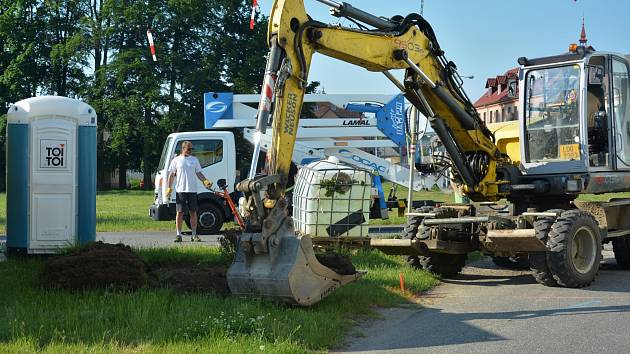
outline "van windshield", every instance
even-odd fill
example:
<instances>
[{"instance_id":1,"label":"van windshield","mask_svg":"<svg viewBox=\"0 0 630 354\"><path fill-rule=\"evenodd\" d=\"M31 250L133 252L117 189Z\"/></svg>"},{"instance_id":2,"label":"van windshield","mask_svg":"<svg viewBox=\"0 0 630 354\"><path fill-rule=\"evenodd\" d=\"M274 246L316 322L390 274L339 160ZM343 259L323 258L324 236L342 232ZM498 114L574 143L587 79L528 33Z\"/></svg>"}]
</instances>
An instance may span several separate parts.
<instances>
[{"instance_id":1,"label":"van windshield","mask_svg":"<svg viewBox=\"0 0 630 354\"><path fill-rule=\"evenodd\" d=\"M164 170L165 166L166 159L168 148L172 139L171 137L168 137L164 145L163 149L158 167L158 171Z\"/></svg>"}]
</instances>

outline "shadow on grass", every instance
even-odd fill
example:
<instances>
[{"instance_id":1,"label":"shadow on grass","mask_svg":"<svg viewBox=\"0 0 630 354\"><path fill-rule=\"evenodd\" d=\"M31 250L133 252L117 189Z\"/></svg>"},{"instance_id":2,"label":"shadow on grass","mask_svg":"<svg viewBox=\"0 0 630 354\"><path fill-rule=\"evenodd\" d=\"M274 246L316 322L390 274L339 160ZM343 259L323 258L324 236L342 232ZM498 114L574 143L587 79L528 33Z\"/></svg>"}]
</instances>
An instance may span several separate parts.
<instances>
[{"instance_id":1,"label":"shadow on grass","mask_svg":"<svg viewBox=\"0 0 630 354\"><path fill-rule=\"evenodd\" d=\"M392 258L397 256L388 256L381 252L377 250L368 250L366 251L360 251L351 258L353 258L353 262L358 268L363 267L375 268L379 267L396 268L401 267L403 258L403 256L400 256L400 263Z\"/></svg>"}]
</instances>

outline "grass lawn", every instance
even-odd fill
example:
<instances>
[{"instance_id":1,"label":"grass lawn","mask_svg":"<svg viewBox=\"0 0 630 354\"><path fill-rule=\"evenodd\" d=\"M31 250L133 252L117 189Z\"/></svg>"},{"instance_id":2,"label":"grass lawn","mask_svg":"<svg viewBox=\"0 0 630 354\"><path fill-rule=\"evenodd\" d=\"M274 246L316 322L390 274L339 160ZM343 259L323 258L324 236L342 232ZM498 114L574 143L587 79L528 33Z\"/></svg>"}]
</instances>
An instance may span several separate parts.
<instances>
[{"instance_id":1,"label":"grass lawn","mask_svg":"<svg viewBox=\"0 0 630 354\"><path fill-rule=\"evenodd\" d=\"M97 192L97 232L136 231L172 231L174 228L174 221L155 221L150 218L148 209L154 200L154 195L153 191L127 190Z\"/></svg>"},{"instance_id":2,"label":"grass lawn","mask_svg":"<svg viewBox=\"0 0 630 354\"><path fill-rule=\"evenodd\" d=\"M125 190L120 191L97 192L97 232L104 232L127 231L171 231L174 227L174 221L153 221L148 215L148 208L153 202L153 191ZM5 234L6 216L6 193L0 193L0 233Z\"/></svg>"},{"instance_id":3,"label":"grass lawn","mask_svg":"<svg viewBox=\"0 0 630 354\"><path fill-rule=\"evenodd\" d=\"M437 202L450 203L454 203L454 195L451 193L444 193L440 191L424 191L418 192L414 191L413 196L414 200L432 200ZM389 213L389 218L384 220L382 219L372 219L369 221L370 225L398 225L405 224L408 219L404 216L397 216L397 210L392 209ZM397 188L397 197L400 199L407 199L408 195L408 189L399 185ZM385 198L389 195L389 193L393 186L393 183L389 182L384 182L383 187Z\"/></svg>"},{"instance_id":4,"label":"grass lawn","mask_svg":"<svg viewBox=\"0 0 630 354\"><path fill-rule=\"evenodd\" d=\"M154 197L153 191L127 190L97 192L97 232L138 231L172 231L174 227L174 221L155 221L148 217L148 208L153 203ZM416 200L423 199L430 199L445 202L452 202L452 195L439 192L415 192L414 196ZM394 225L406 223L406 218L397 216L395 211L391 211L389 220L371 220L370 224L379 225L383 224ZM0 193L0 234L5 234L6 216L6 193ZM407 198L407 189L398 187L398 198ZM391 183L385 185L385 196L390 192Z\"/></svg>"},{"instance_id":5,"label":"grass lawn","mask_svg":"<svg viewBox=\"0 0 630 354\"><path fill-rule=\"evenodd\" d=\"M98 192L97 197L97 232L133 231L173 231L173 221L154 221L148 217L148 208L153 202L153 191L124 190L126 191L116 191ZM439 191L414 192L414 200L431 200L448 203L454 202L453 194L443 193ZM373 225L397 225L406 223L406 217L397 216L396 210L391 210L389 219L385 220L374 219L369 222ZM579 197L580 200L599 201L605 201L611 198L630 198L630 193L617 193L597 195L583 195ZM6 222L6 193L0 193L0 234L4 234ZM399 186L397 194L399 198L407 198L407 189ZM393 185L387 181L384 185L384 190L386 197Z\"/></svg>"},{"instance_id":6,"label":"grass lawn","mask_svg":"<svg viewBox=\"0 0 630 354\"><path fill-rule=\"evenodd\" d=\"M247 353L262 352L295 353L325 350L340 344L347 330L361 317L374 315L374 306L391 306L407 302L411 296L436 285L439 280L424 271L415 271L407 267L400 257L389 257L377 251L354 256L353 261L358 269L369 270L363 279L342 288L311 308L288 307L261 300L225 298L199 294L180 294L167 290L142 289L134 293L111 292L103 290L74 293L40 288L37 277L43 266L42 259L14 260L0 264L0 353L19 353L40 351L52 353L117 352L129 353L146 352L166 353L195 352ZM219 264L226 262L217 249L200 248L140 249L141 256L150 262L164 259ZM399 288L399 272L404 272L407 292L402 294Z\"/></svg>"}]
</instances>

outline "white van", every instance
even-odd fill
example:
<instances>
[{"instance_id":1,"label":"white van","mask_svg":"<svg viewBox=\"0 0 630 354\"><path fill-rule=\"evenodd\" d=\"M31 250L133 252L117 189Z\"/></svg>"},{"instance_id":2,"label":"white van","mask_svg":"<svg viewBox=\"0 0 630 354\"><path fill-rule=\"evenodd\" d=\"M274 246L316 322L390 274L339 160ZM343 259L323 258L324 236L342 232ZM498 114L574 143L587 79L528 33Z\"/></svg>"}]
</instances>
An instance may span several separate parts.
<instances>
[{"instance_id":1,"label":"white van","mask_svg":"<svg viewBox=\"0 0 630 354\"><path fill-rule=\"evenodd\" d=\"M152 219L160 221L175 219L175 193L171 193L171 198L167 201L166 194L168 179L167 170L173 158L177 156L181 151L182 142L187 140L193 142L193 155L197 157L201 165L203 174L216 186L218 179L225 179L229 190L233 194L235 190L236 176L236 154L234 137L231 132L219 131L200 131L192 132L173 133L168 136L164 145L155 179L155 197L154 204L149 207L149 215ZM199 204L198 217L198 234L214 234L219 232L224 222L233 220L233 216L230 209L222 198L205 188L201 182L197 180L198 200ZM189 226L189 220L186 215L185 221Z\"/></svg>"}]
</instances>

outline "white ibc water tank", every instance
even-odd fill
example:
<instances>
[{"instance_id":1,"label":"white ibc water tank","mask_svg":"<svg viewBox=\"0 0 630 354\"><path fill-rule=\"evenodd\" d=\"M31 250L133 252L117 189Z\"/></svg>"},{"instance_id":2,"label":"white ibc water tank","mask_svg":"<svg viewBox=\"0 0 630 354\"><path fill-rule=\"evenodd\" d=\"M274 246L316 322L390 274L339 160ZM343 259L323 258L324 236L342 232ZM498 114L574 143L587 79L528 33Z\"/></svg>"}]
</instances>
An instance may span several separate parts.
<instances>
[{"instance_id":1,"label":"white ibc water tank","mask_svg":"<svg viewBox=\"0 0 630 354\"><path fill-rule=\"evenodd\" d=\"M316 161L302 167L296 177L293 198L293 215L295 228L298 233L316 237L367 236L368 232L371 186L371 176L367 170L358 170L341 163L334 157L330 157L326 160Z\"/></svg>"}]
</instances>

